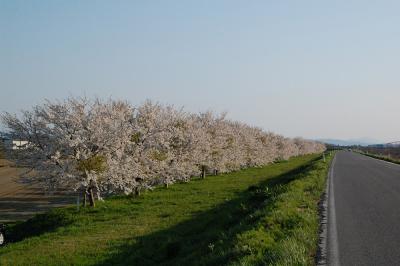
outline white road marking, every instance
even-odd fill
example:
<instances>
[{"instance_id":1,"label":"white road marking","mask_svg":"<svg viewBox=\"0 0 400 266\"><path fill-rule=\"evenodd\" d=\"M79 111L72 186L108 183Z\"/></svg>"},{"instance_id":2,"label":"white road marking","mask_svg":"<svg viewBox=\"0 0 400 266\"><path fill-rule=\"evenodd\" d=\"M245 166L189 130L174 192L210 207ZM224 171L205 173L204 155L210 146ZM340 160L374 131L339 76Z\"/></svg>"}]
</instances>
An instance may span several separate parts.
<instances>
[{"instance_id":1,"label":"white road marking","mask_svg":"<svg viewBox=\"0 0 400 266\"><path fill-rule=\"evenodd\" d=\"M332 162L331 168L329 174L329 183L328 214L328 241L329 245L328 248L328 265L336 266L340 266L339 248L336 218L335 200L334 195L334 184L333 180L334 174L334 167L336 160L336 155Z\"/></svg>"},{"instance_id":2,"label":"white road marking","mask_svg":"<svg viewBox=\"0 0 400 266\"><path fill-rule=\"evenodd\" d=\"M395 163L383 160L383 159L374 158L369 156L367 156L369 158L375 160L384 164L386 164L392 166L396 166L394 167L399 168L400 166L398 163ZM392 169L394 168L389 168ZM365 156L367 155L363 155Z\"/></svg>"}]
</instances>

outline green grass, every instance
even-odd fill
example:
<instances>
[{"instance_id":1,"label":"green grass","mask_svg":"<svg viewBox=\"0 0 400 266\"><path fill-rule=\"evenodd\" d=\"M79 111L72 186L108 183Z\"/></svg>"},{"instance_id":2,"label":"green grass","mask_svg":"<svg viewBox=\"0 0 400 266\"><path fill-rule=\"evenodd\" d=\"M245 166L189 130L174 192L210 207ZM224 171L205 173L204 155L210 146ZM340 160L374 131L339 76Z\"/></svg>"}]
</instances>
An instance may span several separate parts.
<instances>
[{"instance_id":1,"label":"green grass","mask_svg":"<svg viewBox=\"0 0 400 266\"><path fill-rule=\"evenodd\" d=\"M324 187L329 161L323 162L319 155L308 155L260 168L253 168L233 173L208 177L204 180L195 180L188 183L174 185L169 188L159 188L145 193L138 198L126 197L115 197L101 203L94 209L82 209L78 212L75 207L56 209L48 213L39 215L28 221L10 226L8 235L15 241L0 250L0 265L266 265L270 264L283 265L312 265L317 244L318 218L317 204Z\"/></svg>"}]
</instances>

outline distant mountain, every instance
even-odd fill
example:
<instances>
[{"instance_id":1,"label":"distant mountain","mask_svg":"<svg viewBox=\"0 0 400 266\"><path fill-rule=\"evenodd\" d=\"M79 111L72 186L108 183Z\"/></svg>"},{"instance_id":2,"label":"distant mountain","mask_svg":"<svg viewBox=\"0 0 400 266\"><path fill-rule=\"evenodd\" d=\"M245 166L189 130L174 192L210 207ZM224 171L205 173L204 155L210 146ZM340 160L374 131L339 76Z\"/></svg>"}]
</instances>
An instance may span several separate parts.
<instances>
[{"instance_id":1,"label":"distant mountain","mask_svg":"<svg viewBox=\"0 0 400 266\"><path fill-rule=\"evenodd\" d=\"M382 143L381 141L365 138L362 138L358 139L343 140L337 139L318 139L316 140L324 143L340 146L355 146L353 145L362 146L367 146Z\"/></svg>"},{"instance_id":2,"label":"distant mountain","mask_svg":"<svg viewBox=\"0 0 400 266\"><path fill-rule=\"evenodd\" d=\"M377 144L369 145L371 147L388 148L396 148L400 147L400 141L398 141L394 142L381 144Z\"/></svg>"},{"instance_id":3,"label":"distant mountain","mask_svg":"<svg viewBox=\"0 0 400 266\"><path fill-rule=\"evenodd\" d=\"M385 144L386 146L393 147L400 147L400 141L395 141L397 142L393 142Z\"/></svg>"}]
</instances>

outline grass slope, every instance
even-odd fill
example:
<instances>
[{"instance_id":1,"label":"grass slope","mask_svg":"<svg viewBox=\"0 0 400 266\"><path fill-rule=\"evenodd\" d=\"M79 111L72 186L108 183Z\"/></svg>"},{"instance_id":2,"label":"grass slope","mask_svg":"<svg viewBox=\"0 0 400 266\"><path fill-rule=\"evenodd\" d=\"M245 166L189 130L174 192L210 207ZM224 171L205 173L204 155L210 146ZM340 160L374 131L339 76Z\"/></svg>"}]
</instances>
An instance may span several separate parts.
<instances>
[{"instance_id":1,"label":"grass slope","mask_svg":"<svg viewBox=\"0 0 400 266\"><path fill-rule=\"evenodd\" d=\"M400 160L396 158L386 156L379 154L367 153L362 151L358 151L360 154L373 158L386 161L389 162L395 163L396 164L400 164Z\"/></svg>"},{"instance_id":2,"label":"grass slope","mask_svg":"<svg viewBox=\"0 0 400 266\"><path fill-rule=\"evenodd\" d=\"M0 250L0 265L228 265L259 265L274 264L287 265L312 264L317 244L318 218L317 203L323 190L329 162L324 163L318 155L308 155L260 168L254 168L218 176L211 176L204 180L196 180L183 184L176 184L167 189L160 188L144 193L140 198L116 197L99 204L95 209L82 209L78 212L74 207L58 209L35 217L29 221L11 226L8 235L15 241Z\"/></svg>"}]
</instances>

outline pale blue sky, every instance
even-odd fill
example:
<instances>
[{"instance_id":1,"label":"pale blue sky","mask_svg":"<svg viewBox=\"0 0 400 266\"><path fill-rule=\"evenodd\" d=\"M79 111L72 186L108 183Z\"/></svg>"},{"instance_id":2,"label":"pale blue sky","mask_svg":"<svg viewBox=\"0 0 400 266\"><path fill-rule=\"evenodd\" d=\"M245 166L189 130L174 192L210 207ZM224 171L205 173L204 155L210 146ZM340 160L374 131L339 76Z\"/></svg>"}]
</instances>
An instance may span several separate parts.
<instances>
[{"instance_id":1,"label":"pale blue sky","mask_svg":"<svg viewBox=\"0 0 400 266\"><path fill-rule=\"evenodd\" d=\"M400 94L400 3L396 1L214 1L22 1L0 0L0 111L16 112L48 99L63 98L69 95L80 95L121 98L137 104L149 99L181 106L194 112L207 110L228 111L230 118L243 121L288 136L349 138L368 137L384 141L400 140L399 106Z\"/></svg>"}]
</instances>

